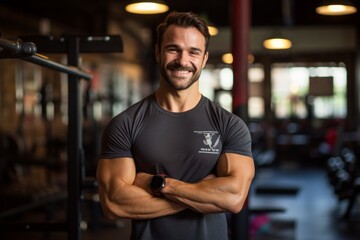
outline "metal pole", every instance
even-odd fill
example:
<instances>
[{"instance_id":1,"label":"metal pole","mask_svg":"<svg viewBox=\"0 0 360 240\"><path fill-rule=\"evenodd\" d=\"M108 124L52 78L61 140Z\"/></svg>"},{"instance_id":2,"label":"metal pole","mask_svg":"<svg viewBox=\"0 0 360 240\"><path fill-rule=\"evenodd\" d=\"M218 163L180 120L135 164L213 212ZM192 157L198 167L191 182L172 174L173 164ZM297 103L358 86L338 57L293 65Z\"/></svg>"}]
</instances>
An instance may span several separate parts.
<instances>
[{"instance_id":1,"label":"metal pole","mask_svg":"<svg viewBox=\"0 0 360 240\"><path fill-rule=\"evenodd\" d=\"M74 66L68 66L52 61L44 56L36 53L37 51L37 47L34 43L30 42L11 41L0 37L0 58L18 58L39 65L55 70L88 80L92 79L91 75L82 71Z\"/></svg>"},{"instance_id":2,"label":"metal pole","mask_svg":"<svg viewBox=\"0 0 360 240\"><path fill-rule=\"evenodd\" d=\"M26 61L34 63L52 69L75 76L75 77L82 78L86 80L90 80L93 78L90 74L83 72L77 68L60 64L45 58L36 54L32 56L28 57L23 57L22 59Z\"/></svg>"},{"instance_id":3,"label":"metal pole","mask_svg":"<svg viewBox=\"0 0 360 240\"><path fill-rule=\"evenodd\" d=\"M82 216L81 215L81 177L82 149L82 123L81 96L80 82L78 78L71 75L68 76L68 172L67 176L68 186L68 205L67 209L68 229L68 240L81 240L81 233L80 224ZM68 64L77 67L79 64L79 37L67 37L68 49Z\"/></svg>"}]
</instances>

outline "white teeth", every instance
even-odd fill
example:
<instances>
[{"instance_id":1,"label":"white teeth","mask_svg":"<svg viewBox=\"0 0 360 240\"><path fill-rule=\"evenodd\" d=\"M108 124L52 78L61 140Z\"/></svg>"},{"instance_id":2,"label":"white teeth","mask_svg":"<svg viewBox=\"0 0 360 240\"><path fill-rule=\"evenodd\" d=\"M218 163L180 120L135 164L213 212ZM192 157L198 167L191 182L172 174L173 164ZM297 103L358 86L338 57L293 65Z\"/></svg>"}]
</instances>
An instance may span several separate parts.
<instances>
[{"instance_id":1,"label":"white teeth","mask_svg":"<svg viewBox=\"0 0 360 240\"><path fill-rule=\"evenodd\" d=\"M181 74L185 74L190 72L189 71L175 71Z\"/></svg>"}]
</instances>

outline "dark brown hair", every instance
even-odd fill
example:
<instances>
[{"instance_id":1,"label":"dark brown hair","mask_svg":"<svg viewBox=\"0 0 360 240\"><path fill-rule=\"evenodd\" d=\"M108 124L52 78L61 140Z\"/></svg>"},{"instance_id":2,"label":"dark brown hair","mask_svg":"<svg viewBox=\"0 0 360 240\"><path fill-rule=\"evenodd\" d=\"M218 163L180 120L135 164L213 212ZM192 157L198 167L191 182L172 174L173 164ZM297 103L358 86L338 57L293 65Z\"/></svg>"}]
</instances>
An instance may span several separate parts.
<instances>
[{"instance_id":1,"label":"dark brown hair","mask_svg":"<svg viewBox=\"0 0 360 240\"><path fill-rule=\"evenodd\" d=\"M160 49L164 33L166 30L170 25L174 25L182 27L194 27L200 31L201 33L205 38L205 51L206 53L208 47L210 36L207 23L201 18L197 15L191 12L178 12L174 11L169 14L162 23L158 25L157 30L157 45Z\"/></svg>"}]
</instances>

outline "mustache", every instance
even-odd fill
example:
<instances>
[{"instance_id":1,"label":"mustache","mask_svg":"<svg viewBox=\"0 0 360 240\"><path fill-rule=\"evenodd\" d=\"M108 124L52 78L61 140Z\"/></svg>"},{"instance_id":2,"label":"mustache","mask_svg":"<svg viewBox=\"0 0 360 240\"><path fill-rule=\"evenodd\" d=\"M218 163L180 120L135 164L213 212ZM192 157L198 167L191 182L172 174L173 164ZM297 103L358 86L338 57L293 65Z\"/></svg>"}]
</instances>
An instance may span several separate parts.
<instances>
[{"instance_id":1,"label":"mustache","mask_svg":"<svg viewBox=\"0 0 360 240\"><path fill-rule=\"evenodd\" d=\"M184 66L178 63L174 62L175 63L170 63L167 65L167 69L181 71L188 71L192 72L196 70L192 67L188 66Z\"/></svg>"}]
</instances>

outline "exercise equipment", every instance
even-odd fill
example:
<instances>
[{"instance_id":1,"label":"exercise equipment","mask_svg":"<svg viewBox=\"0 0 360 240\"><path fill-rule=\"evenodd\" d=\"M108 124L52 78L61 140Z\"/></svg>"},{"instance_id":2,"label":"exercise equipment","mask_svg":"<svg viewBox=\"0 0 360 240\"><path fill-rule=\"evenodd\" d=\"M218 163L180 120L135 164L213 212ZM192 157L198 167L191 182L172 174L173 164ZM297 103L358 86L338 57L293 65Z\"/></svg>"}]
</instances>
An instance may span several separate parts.
<instances>
[{"instance_id":1,"label":"exercise equipment","mask_svg":"<svg viewBox=\"0 0 360 240\"><path fill-rule=\"evenodd\" d=\"M13 41L6 39L0 37L0 59L5 58L15 58L30 62L61 72L68 74L68 117L67 154L68 158L67 163L67 203L68 207L66 223L0 223L0 231L41 231L45 232L54 231L67 231L69 240L77 240L81 239L81 227L80 229L81 216L82 191L84 187L96 185L92 179L92 185L85 179L83 168L84 155L82 147L82 126L81 122L82 114L80 79L89 80L93 77L79 69L79 57L80 53L99 53L122 52L122 40L120 36L85 36L67 35L56 39L46 36L26 36L20 37L18 41ZM60 64L50 60L37 52L46 53L63 53L67 54L67 65Z\"/></svg>"},{"instance_id":2,"label":"exercise equipment","mask_svg":"<svg viewBox=\"0 0 360 240\"><path fill-rule=\"evenodd\" d=\"M357 176L356 158L355 154L351 150L347 148L342 148L340 155L336 156L330 157L327 162L327 171L329 182L333 186L335 194L337 195L340 200L349 198L352 193L353 189L353 184Z\"/></svg>"},{"instance_id":3,"label":"exercise equipment","mask_svg":"<svg viewBox=\"0 0 360 240\"><path fill-rule=\"evenodd\" d=\"M334 192L337 196L339 200L350 200L343 216L345 218L349 218L359 193L360 193L360 178L357 158L353 150L346 148L342 148L339 155L330 157L327 162L327 172L328 178L330 183L333 187Z\"/></svg>"}]
</instances>

